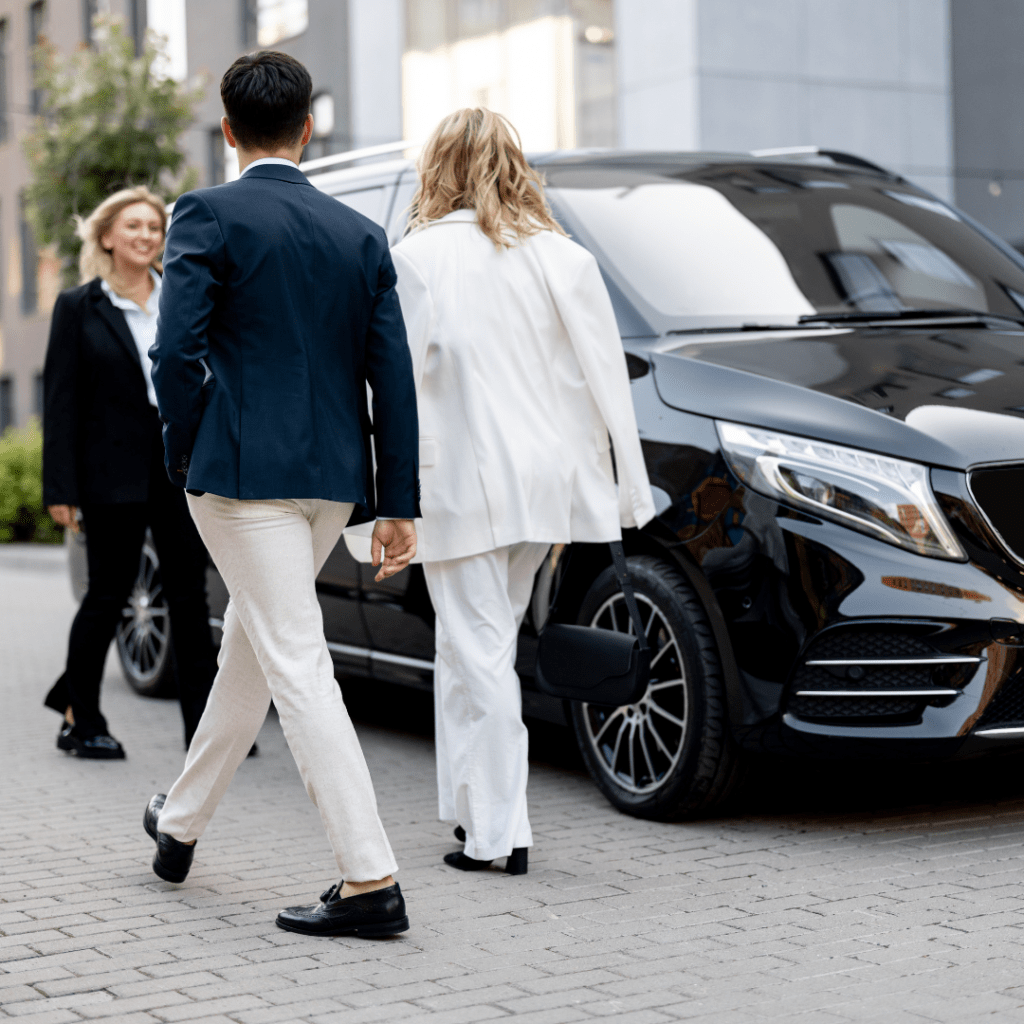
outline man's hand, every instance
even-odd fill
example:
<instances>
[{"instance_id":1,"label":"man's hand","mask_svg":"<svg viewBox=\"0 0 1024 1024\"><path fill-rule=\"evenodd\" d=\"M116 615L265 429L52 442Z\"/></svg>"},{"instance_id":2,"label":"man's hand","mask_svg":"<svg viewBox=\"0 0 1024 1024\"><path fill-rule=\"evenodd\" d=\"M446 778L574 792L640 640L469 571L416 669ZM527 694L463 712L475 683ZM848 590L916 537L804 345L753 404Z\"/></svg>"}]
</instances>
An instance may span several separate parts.
<instances>
[{"instance_id":1,"label":"man's hand","mask_svg":"<svg viewBox=\"0 0 1024 1024\"><path fill-rule=\"evenodd\" d=\"M414 521L407 519L379 520L375 523L372 538L372 564L382 566L375 578L377 582L394 575L406 567L416 553L416 535Z\"/></svg>"},{"instance_id":2,"label":"man's hand","mask_svg":"<svg viewBox=\"0 0 1024 1024\"><path fill-rule=\"evenodd\" d=\"M75 534L79 533L79 525L77 521L77 507L68 505L51 505L47 510L51 517L57 525L71 530Z\"/></svg>"}]
</instances>

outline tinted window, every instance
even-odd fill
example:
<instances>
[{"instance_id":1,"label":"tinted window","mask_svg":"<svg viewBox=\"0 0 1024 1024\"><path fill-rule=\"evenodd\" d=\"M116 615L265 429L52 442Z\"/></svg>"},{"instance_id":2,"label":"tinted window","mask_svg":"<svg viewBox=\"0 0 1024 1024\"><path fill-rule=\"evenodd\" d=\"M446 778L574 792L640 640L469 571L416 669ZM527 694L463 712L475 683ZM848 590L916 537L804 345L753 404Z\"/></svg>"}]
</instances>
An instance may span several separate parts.
<instances>
[{"instance_id":1,"label":"tinted window","mask_svg":"<svg viewBox=\"0 0 1024 1024\"><path fill-rule=\"evenodd\" d=\"M404 235L405 229L408 219L408 211L418 184L418 178L415 173L409 173L402 178L398 185L392 208L390 220L388 227L389 243L393 245L397 244Z\"/></svg>"},{"instance_id":2,"label":"tinted window","mask_svg":"<svg viewBox=\"0 0 1024 1024\"><path fill-rule=\"evenodd\" d=\"M644 315L663 329L700 323L783 322L817 312L864 311L870 312L952 307L1021 315L1024 310L1024 268L962 220L953 209L904 183L866 172L824 167L740 163L688 168L545 167L552 203L575 237L598 255L605 268Z\"/></svg>"},{"instance_id":3,"label":"tinted window","mask_svg":"<svg viewBox=\"0 0 1024 1024\"><path fill-rule=\"evenodd\" d=\"M386 213L385 204L386 190L382 187L374 187L339 194L334 197L382 226Z\"/></svg>"}]
</instances>

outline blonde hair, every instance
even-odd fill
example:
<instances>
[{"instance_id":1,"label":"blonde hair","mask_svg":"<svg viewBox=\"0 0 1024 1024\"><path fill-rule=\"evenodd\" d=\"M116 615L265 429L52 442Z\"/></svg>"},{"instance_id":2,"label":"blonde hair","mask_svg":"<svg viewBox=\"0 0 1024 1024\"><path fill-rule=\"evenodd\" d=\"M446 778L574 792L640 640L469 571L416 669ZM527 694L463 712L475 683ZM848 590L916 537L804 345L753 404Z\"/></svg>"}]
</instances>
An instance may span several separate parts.
<instances>
[{"instance_id":1,"label":"blonde hair","mask_svg":"<svg viewBox=\"0 0 1024 1024\"><path fill-rule=\"evenodd\" d=\"M475 209L479 227L499 249L512 247L524 238L545 230L566 234L553 217L545 196L542 178L526 162L516 130L505 117L485 108L462 108L443 119L422 149L418 163L420 183L410 208L409 231L416 230L459 209Z\"/></svg>"},{"instance_id":2,"label":"blonde hair","mask_svg":"<svg viewBox=\"0 0 1024 1024\"><path fill-rule=\"evenodd\" d=\"M80 279L83 284L98 276L105 280L119 294L119 284L111 253L103 248L101 239L110 229L122 211L129 206L141 202L149 204L158 214L161 220L162 232L166 237L167 219L164 202L146 187L142 185L118 191L107 198L86 218L76 217L76 233L83 243L79 259ZM152 265L158 272L163 272L159 258L163 250L161 246Z\"/></svg>"}]
</instances>

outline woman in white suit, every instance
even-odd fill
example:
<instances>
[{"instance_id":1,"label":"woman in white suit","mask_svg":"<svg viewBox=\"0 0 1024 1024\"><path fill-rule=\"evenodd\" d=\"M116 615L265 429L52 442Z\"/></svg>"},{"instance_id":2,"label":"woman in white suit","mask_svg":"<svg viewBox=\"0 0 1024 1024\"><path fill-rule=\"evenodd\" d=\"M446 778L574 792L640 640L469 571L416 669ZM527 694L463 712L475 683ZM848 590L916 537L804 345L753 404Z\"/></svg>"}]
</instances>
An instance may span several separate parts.
<instances>
[{"instance_id":1,"label":"woman in white suit","mask_svg":"<svg viewBox=\"0 0 1024 1024\"><path fill-rule=\"evenodd\" d=\"M464 870L478 870L504 856L509 873L525 873L532 837L526 802L528 743L515 664L518 630L530 598L535 575L553 543L617 541L621 527L643 526L655 513L639 442L624 355L608 294L593 255L569 239L551 215L540 180L524 159L514 129L500 115L478 108L456 111L439 125L419 158L421 185L413 201L409 235L392 251L412 355L419 407L421 495L420 543L426 580L436 614L435 715L440 819L457 822L465 850L445 856L446 863Z\"/></svg>"}]
</instances>

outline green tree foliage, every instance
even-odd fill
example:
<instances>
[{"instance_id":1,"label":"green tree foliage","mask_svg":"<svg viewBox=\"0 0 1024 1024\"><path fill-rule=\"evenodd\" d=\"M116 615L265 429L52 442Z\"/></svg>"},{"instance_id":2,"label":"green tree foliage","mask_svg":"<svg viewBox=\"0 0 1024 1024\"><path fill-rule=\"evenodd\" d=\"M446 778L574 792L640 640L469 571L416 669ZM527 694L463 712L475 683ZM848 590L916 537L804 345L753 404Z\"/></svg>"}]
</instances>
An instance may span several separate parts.
<instances>
[{"instance_id":1,"label":"green tree foliage","mask_svg":"<svg viewBox=\"0 0 1024 1024\"><path fill-rule=\"evenodd\" d=\"M0 438L0 542L17 541L60 542L63 532L52 522L43 505L42 484L42 437L37 420L32 419L24 429L8 428Z\"/></svg>"},{"instance_id":2,"label":"green tree foliage","mask_svg":"<svg viewBox=\"0 0 1024 1024\"><path fill-rule=\"evenodd\" d=\"M132 41L126 36L118 22L98 22L95 45L65 56L47 41L36 48L36 87L42 91L42 113L24 143L33 179L26 193L28 215L42 244L55 244L63 265L65 286L77 284L77 260L81 243L75 233L75 215L87 216L101 201L119 189L143 183L169 202L196 185L194 169L183 173L185 154L179 145L180 136L192 120L194 106L201 97L202 87L190 89L158 73L163 54L159 40L150 37L142 55L136 58Z\"/></svg>"}]
</instances>

